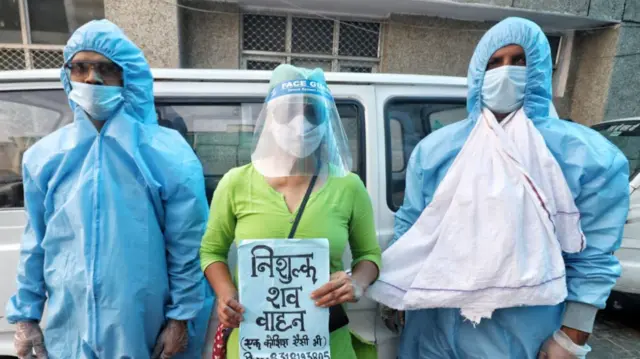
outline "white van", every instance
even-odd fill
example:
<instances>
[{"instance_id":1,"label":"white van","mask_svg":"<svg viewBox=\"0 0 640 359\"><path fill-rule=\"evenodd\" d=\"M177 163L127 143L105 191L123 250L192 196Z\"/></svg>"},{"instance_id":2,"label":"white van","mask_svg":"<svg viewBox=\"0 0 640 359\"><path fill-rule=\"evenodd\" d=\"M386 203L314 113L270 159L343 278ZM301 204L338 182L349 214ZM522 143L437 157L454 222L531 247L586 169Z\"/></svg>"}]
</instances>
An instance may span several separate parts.
<instances>
[{"instance_id":1,"label":"white van","mask_svg":"<svg viewBox=\"0 0 640 359\"><path fill-rule=\"evenodd\" d=\"M354 162L354 170L366 184L375 210L378 240L384 250L393 234L394 212L403 202L406 164L413 149L423 137L442 126L466 118L466 79L447 77L329 73L327 78L349 140ZM268 88L270 72L195 70L154 70L156 104L160 124L179 130L193 147L204 167L209 200L220 179L229 169L249 162L253 128ZM15 358L12 342L14 327L5 321L5 304L15 290L15 278L22 232L25 224L20 164L24 151L40 138L73 121L66 96L62 89L58 70L0 72L0 274L0 359ZM377 343L380 359L395 359L397 339L380 321L375 303L365 299L349 307L350 326L362 338ZM208 352L202 358L211 358L211 338L216 326L210 326ZM350 252L343 258L350 263Z\"/></svg>"},{"instance_id":2,"label":"white van","mask_svg":"<svg viewBox=\"0 0 640 359\"><path fill-rule=\"evenodd\" d=\"M620 249L615 252L616 257L620 260L622 268L622 274L615 286L615 291L627 294L633 297L640 298L640 191L637 190L640 185L640 117L607 121L593 126L592 128L604 136L617 146L627 157L630 167L630 209L624 229L623 241Z\"/></svg>"}]
</instances>

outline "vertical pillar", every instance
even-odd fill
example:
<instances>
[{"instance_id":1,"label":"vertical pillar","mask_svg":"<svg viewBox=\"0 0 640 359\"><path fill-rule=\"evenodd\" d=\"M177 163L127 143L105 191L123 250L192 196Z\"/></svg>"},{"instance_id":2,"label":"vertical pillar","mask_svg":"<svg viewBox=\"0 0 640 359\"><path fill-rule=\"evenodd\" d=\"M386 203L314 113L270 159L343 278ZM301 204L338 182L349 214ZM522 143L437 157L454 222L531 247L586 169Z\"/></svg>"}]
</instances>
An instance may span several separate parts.
<instances>
[{"instance_id":1,"label":"vertical pillar","mask_svg":"<svg viewBox=\"0 0 640 359\"><path fill-rule=\"evenodd\" d=\"M174 4L179 0L104 0L105 17L122 28L128 37L142 49L151 67L180 68L180 37L178 20L179 8Z\"/></svg>"},{"instance_id":2,"label":"vertical pillar","mask_svg":"<svg viewBox=\"0 0 640 359\"><path fill-rule=\"evenodd\" d=\"M182 32L184 36L184 61L187 68L238 69L240 65L240 42L241 30L240 9L238 4L207 1L183 0L183 4L203 10L199 11L184 9L182 15Z\"/></svg>"}]
</instances>

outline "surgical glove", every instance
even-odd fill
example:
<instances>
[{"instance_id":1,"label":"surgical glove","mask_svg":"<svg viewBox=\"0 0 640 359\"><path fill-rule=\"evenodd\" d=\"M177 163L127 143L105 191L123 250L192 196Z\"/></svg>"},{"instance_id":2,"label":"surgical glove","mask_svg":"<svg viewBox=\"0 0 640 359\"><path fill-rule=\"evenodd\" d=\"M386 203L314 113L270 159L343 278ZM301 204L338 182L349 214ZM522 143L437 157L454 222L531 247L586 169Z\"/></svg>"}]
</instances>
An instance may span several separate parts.
<instances>
[{"instance_id":1,"label":"surgical glove","mask_svg":"<svg viewBox=\"0 0 640 359\"><path fill-rule=\"evenodd\" d=\"M186 351L188 344L188 337L187 322L170 319L160 334L154 349L152 356L153 359L167 359L171 358L177 354Z\"/></svg>"},{"instance_id":2,"label":"surgical glove","mask_svg":"<svg viewBox=\"0 0 640 359\"><path fill-rule=\"evenodd\" d=\"M16 330L14 338L14 346L17 354L20 359L29 359L33 358L33 353L35 352L37 359L48 359L48 354L45 347L43 333L37 322L33 321L16 322Z\"/></svg>"},{"instance_id":3,"label":"surgical glove","mask_svg":"<svg viewBox=\"0 0 640 359\"><path fill-rule=\"evenodd\" d=\"M538 356L538 359L585 359L587 354L592 350L588 345L581 346L576 344L562 331L558 329L543 345Z\"/></svg>"}]
</instances>

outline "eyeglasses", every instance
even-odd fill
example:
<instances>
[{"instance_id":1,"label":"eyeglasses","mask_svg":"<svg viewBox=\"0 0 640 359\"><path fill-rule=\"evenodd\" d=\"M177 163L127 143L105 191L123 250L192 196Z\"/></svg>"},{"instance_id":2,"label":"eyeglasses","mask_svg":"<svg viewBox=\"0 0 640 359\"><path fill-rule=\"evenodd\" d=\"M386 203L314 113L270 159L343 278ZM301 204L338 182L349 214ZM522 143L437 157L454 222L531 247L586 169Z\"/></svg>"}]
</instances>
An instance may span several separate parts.
<instances>
[{"instance_id":1,"label":"eyeglasses","mask_svg":"<svg viewBox=\"0 0 640 359\"><path fill-rule=\"evenodd\" d=\"M283 103L278 105L273 109L275 119L278 123L285 124L287 123L297 116L302 114L309 123L313 125L318 125L326 120L325 110L322 109L320 104L314 103Z\"/></svg>"},{"instance_id":2,"label":"eyeglasses","mask_svg":"<svg viewBox=\"0 0 640 359\"><path fill-rule=\"evenodd\" d=\"M113 62L97 61L75 61L65 64L65 66L70 72L72 76L87 77L92 69L100 75L105 80L120 80L122 75L122 68Z\"/></svg>"}]
</instances>

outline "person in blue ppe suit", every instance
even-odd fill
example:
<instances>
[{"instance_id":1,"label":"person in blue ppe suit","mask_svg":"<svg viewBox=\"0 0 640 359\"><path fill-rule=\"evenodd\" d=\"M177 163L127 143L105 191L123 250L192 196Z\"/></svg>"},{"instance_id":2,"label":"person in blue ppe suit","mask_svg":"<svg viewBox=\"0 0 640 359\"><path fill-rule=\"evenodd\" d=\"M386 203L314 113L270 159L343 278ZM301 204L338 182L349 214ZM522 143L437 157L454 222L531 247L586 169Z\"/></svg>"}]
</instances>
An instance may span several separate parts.
<instances>
[{"instance_id":1,"label":"person in blue ppe suit","mask_svg":"<svg viewBox=\"0 0 640 359\"><path fill-rule=\"evenodd\" d=\"M479 358L488 359L581 358L588 352L587 339L592 330L597 310L603 307L620 272L618 260L612 254L619 246L628 209L628 163L621 152L597 133L583 126L558 119L552 104L552 66L550 49L545 34L536 24L524 19L508 18L491 28L480 41L470 63L468 75L468 119L437 130L420 142L412 154L408 165L404 203L396 215L395 241L409 230L432 199L436 190L470 134L483 109L489 108L499 121L521 108L543 137L549 150L560 166L581 215L582 228L587 244L585 251L575 254L564 254L568 293L565 303L556 306L522 307L496 310L491 319L482 321L477 325L463 319L459 309L427 309L405 312L400 321L404 325L398 357L402 359L456 359Z\"/></svg>"},{"instance_id":2,"label":"person in blue ppe suit","mask_svg":"<svg viewBox=\"0 0 640 359\"><path fill-rule=\"evenodd\" d=\"M25 153L23 163L25 204L28 220L22 242L17 279L17 291L7 305L7 320L16 324L15 347L21 359L34 351L41 358L198 358L201 354L213 300L199 268L198 250L208 217L208 210L201 164L185 140L175 131L158 126L154 107L153 80L149 66L141 50L132 43L118 27L106 20L88 22L74 33L64 49L65 64L61 72L61 79L69 98L75 121L39 141ZM39 325L47 302L47 324L43 335Z\"/></svg>"}]
</instances>

